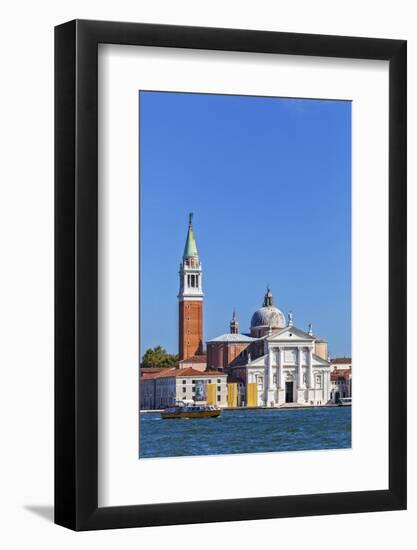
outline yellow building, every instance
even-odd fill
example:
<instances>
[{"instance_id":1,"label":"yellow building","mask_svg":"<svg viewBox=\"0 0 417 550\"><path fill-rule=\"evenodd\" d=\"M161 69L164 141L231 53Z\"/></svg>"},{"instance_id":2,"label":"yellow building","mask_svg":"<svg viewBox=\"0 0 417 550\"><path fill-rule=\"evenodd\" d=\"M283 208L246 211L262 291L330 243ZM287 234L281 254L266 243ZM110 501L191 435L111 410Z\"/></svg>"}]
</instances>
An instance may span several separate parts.
<instances>
[{"instance_id":1,"label":"yellow building","mask_svg":"<svg viewBox=\"0 0 417 550\"><path fill-rule=\"evenodd\" d=\"M257 383L248 383L247 388L247 406L250 407L254 407L258 406L258 388Z\"/></svg>"},{"instance_id":2,"label":"yellow building","mask_svg":"<svg viewBox=\"0 0 417 550\"><path fill-rule=\"evenodd\" d=\"M229 383L228 386L228 397L227 399L228 403L228 407L237 407L238 405L238 387L237 383Z\"/></svg>"}]
</instances>

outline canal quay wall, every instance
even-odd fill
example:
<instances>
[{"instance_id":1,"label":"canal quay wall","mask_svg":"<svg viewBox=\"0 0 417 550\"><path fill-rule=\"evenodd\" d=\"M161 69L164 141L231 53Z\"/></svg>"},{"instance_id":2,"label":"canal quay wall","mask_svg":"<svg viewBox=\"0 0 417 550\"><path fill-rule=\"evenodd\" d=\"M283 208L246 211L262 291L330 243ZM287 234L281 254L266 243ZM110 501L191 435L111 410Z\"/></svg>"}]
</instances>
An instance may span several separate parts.
<instances>
[{"instance_id":1,"label":"canal quay wall","mask_svg":"<svg viewBox=\"0 0 417 550\"><path fill-rule=\"evenodd\" d=\"M294 403L273 407L260 406L252 407L225 407L221 410L225 412L230 411L248 411L259 410L274 411L294 409L315 409L332 408L336 408L340 407L340 405L332 403L321 405L314 405L298 404ZM160 413L166 409L151 409L149 410L143 409L139 412L145 414ZM350 405L343 405L346 406L352 406Z\"/></svg>"}]
</instances>

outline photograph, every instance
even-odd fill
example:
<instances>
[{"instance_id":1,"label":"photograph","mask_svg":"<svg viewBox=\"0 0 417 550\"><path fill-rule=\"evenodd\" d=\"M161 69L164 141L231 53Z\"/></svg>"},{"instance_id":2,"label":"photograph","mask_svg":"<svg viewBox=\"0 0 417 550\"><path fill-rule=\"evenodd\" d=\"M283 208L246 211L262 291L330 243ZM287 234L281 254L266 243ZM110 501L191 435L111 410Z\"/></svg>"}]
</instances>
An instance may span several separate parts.
<instances>
[{"instance_id":1,"label":"photograph","mask_svg":"<svg viewBox=\"0 0 417 550\"><path fill-rule=\"evenodd\" d=\"M351 344L351 101L346 100L248 96L139 90L140 347L139 384L139 459L188 456L346 449L351 447L352 371Z\"/></svg>"},{"instance_id":2,"label":"photograph","mask_svg":"<svg viewBox=\"0 0 417 550\"><path fill-rule=\"evenodd\" d=\"M417 149L417 77L417 23L412 2L337 4L328 0L289 2L193 2L189 0L129 2L25 0L4 3L2 114L4 153L1 163L2 283L2 423L0 548L7 550L143 550L183 550L190 545L201 550L252 550L260 546L320 549L327 544L345 550L363 547L367 540L379 550L392 550L416 539L417 507L417 464L417 369L413 363L417 316Z\"/></svg>"}]
</instances>

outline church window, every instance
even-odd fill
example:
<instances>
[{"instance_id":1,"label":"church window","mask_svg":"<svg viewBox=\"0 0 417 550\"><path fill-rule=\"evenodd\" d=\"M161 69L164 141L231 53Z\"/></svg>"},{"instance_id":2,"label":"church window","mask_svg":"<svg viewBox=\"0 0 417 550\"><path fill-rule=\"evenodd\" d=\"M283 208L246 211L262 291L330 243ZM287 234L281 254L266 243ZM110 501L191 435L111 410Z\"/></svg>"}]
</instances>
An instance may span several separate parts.
<instances>
[{"instance_id":1,"label":"church window","mask_svg":"<svg viewBox=\"0 0 417 550\"><path fill-rule=\"evenodd\" d=\"M199 276L197 275L195 276L196 282L196 286L198 289L199 283Z\"/></svg>"},{"instance_id":2,"label":"church window","mask_svg":"<svg viewBox=\"0 0 417 550\"><path fill-rule=\"evenodd\" d=\"M273 375L273 384L276 384L277 382L277 375Z\"/></svg>"},{"instance_id":3,"label":"church window","mask_svg":"<svg viewBox=\"0 0 417 550\"><path fill-rule=\"evenodd\" d=\"M220 384L221 383L221 379L217 379L217 383Z\"/></svg>"},{"instance_id":4,"label":"church window","mask_svg":"<svg viewBox=\"0 0 417 550\"><path fill-rule=\"evenodd\" d=\"M182 383L185 384L186 384L186 380L183 380Z\"/></svg>"},{"instance_id":5,"label":"church window","mask_svg":"<svg viewBox=\"0 0 417 550\"><path fill-rule=\"evenodd\" d=\"M183 393L186 393L186 387L183 387L182 389Z\"/></svg>"},{"instance_id":6,"label":"church window","mask_svg":"<svg viewBox=\"0 0 417 550\"><path fill-rule=\"evenodd\" d=\"M219 394L217 397L217 401L221 401L221 397Z\"/></svg>"},{"instance_id":7,"label":"church window","mask_svg":"<svg viewBox=\"0 0 417 550\"><path fill-rule=\"evenodd\" d=\"M218 386L217 388L218 392L221 392L221 386Z\"/></svg>"}]
</instances>

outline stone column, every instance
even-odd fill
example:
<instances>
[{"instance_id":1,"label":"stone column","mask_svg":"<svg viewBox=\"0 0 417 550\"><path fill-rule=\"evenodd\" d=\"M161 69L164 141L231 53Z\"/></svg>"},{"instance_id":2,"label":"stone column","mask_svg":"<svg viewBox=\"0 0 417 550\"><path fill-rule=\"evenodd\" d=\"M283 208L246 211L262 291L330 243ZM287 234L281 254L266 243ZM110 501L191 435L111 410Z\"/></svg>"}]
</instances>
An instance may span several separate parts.
<instances>
[{"instance_id":1,"label":"stone column","mask_svg":"<svg viewBox=\"0 0 417 550\"><path fill-rule=\"evenodd\" d=\"M313 389L314 385L313 374L313 349L311 348L309 348L309 363L308 361L309 369L309 383L310 389Z\"/></svg>"},{"instance_id":2,"label":"stone column","mask_svg":"<svg viewBox=\"0 0 417 550\"><path fill-rule=\"evenodd\" d=\"M280 389L284 387L283 374L283 352L282 348L278 348L277 360L278 366L278 381L277 379L278 384L278 388L280 388Z\"/></svg>"},{"instance_id":3,"label":"stone column","mask_svg":"<svg viewBox=\"0 0 417 550\"><path fill-rule=\"evenodd\" d=\"M272 390L273 384L273 370L272 366L273 360L273 352L271 348L269 346L268 351L267 367L268 369L268 390Z\"/></svg>"},{"instance_id":4,"label":"stone column","mask_svg":"<svg viewBox=\"0 0 417 550\"><path fill-rule=\"evenodd\" d=\"M298 388L301 388L303 384L302 367L302 349L300 346L298 349L298 384L297 382Z\"/></svg>"}]
</instances>

